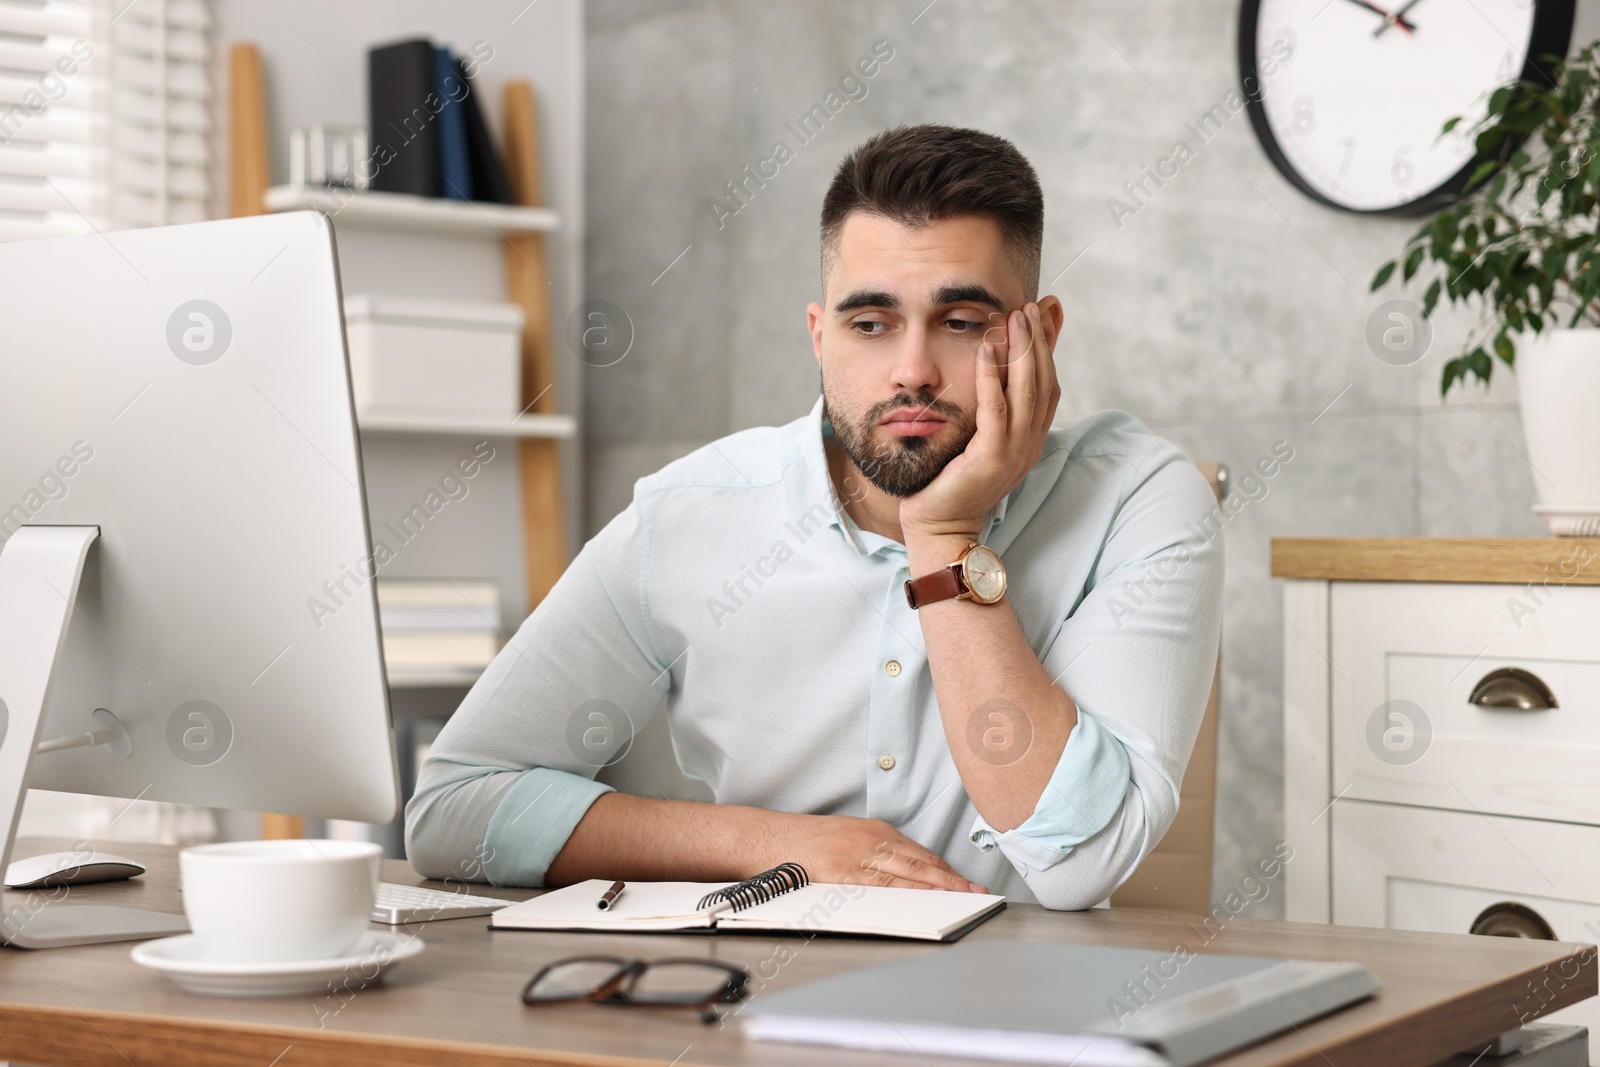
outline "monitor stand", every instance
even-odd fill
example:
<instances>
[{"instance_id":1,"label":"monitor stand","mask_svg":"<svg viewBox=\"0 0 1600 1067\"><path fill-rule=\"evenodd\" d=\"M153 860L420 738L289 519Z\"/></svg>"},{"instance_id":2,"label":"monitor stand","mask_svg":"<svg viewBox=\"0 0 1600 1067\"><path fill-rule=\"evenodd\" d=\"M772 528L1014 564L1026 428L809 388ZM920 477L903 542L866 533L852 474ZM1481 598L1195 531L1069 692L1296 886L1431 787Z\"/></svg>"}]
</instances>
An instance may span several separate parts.
<instances>
[{"instance_id":1,"label":"monitor stand","mask_svg":"<svg viewBox=\"0 0 1600 1067\"><path fill-rule=\"evenodd\" d=\"M52 681L76 601L88 551L100 532L95 526L22 526L0 547L0 825L5 833L0 848L0 871L8 867L26 790L30 764L35 757ZM128 907L65 904L53 899L60 890L5 894L0 912L0 943L31 949L144 939L189 932L184 916Z\"/></svg>"}]
</instances>

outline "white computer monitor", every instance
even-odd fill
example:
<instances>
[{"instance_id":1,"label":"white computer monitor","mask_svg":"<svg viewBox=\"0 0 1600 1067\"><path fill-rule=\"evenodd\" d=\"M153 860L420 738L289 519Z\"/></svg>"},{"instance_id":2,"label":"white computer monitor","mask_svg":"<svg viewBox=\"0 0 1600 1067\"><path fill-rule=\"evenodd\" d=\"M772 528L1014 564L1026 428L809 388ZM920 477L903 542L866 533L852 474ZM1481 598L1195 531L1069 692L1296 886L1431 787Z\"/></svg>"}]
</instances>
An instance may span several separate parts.
<instances>
[{"instance_id":1,"label":"white computer monitor","mask_svg":"<svg viewBox=\"0 0 1600 1067\"><path fill-rule=\"evenodd\" d=\"M332 226L319 212L297 213L0 245L0 794L0 870L8 861L26 787L375 822L396 818L400 797L372 574L373 569ZM25 946L153 936L151 913L119 914L127 909L54 906L0 925L0 938Z\"/></svg>"}]
</instances>

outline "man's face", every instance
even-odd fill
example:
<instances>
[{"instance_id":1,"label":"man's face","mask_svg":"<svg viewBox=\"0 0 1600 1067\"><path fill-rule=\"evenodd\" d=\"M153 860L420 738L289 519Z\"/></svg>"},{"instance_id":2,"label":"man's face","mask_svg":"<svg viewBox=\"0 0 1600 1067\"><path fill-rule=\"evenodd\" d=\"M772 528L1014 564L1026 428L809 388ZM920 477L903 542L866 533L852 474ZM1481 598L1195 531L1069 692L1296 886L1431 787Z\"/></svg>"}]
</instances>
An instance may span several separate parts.
<instances>
[{"instance_id":1,"label":"man's face","mask_svg":"<svg viewBox=\"0 0 1600 1067\"><path fill-rule=\"evenodd\" d=\"M1022 280L1006 257L998 224L984 217L957 217L914 228L859 211L845 218L833 271L825 280L824 304L809 305L808 320L822 374L825 407L839 444L873 485L894 496L907 497L921 490L964 448L975 432L978 347L985 339L1004 347L1006 310L1022 307Z\"/></svg>"}]
</instances>

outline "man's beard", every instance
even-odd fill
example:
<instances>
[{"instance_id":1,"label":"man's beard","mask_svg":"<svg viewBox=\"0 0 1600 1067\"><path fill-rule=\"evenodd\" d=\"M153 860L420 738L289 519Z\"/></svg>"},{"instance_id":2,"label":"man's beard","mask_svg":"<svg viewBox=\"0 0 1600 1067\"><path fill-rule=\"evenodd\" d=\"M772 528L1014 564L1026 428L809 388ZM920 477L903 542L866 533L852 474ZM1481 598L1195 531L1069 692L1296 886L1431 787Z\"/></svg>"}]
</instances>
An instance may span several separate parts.
<instances>
[{"instance_id":1,"label":"man's beard","mask_svg":"<svg viewBox=\"0 0 1600 1067\"><path fill-rule=\"evenodd\" d=\"M906 392L874 405L857 420L852 421L833 411L827 401L825 388L824 405L839 444L866 478L881 491L898 498L909 497L926 487L966 446L976 431L975 419L957 405L940 400L928 390L923 390L914 398ZM948 425L934 435L898 437L878 430L879 421L902 407L930 412L948 420Z\"/></svg>"}]
</instances>

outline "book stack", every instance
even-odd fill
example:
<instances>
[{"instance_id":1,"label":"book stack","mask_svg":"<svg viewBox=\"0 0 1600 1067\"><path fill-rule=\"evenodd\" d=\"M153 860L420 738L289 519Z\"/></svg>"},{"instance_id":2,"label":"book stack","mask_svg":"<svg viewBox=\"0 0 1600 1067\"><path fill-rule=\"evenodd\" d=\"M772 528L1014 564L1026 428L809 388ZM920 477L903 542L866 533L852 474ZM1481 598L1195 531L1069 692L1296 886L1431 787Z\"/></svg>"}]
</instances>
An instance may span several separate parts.
<instances>
[{"instance_id":1,"label":"book stack","mask_svg":"<svg viewBox=\"0 0 1600 1067\"><path fill-rule=\"evenodd\" d=\"M384 655L391 684L432 684L471 683L493 659L501 647L501 609L497 583L488 579L414 579L378 578L377 591Z\"/></svg>"},{"instance_id":2,"label":"book stack","mask_svg":"<svg viewBox=\"0 0 1600 1067\"><path fill-rule=\"evenodd\" d=\"M489 134L482 107L465 61L424 38L371 49L368 54L371 160L377 166L369 187L378 191L508 204L514 202L504 166Z\"/></svg>"}]
</instances>

